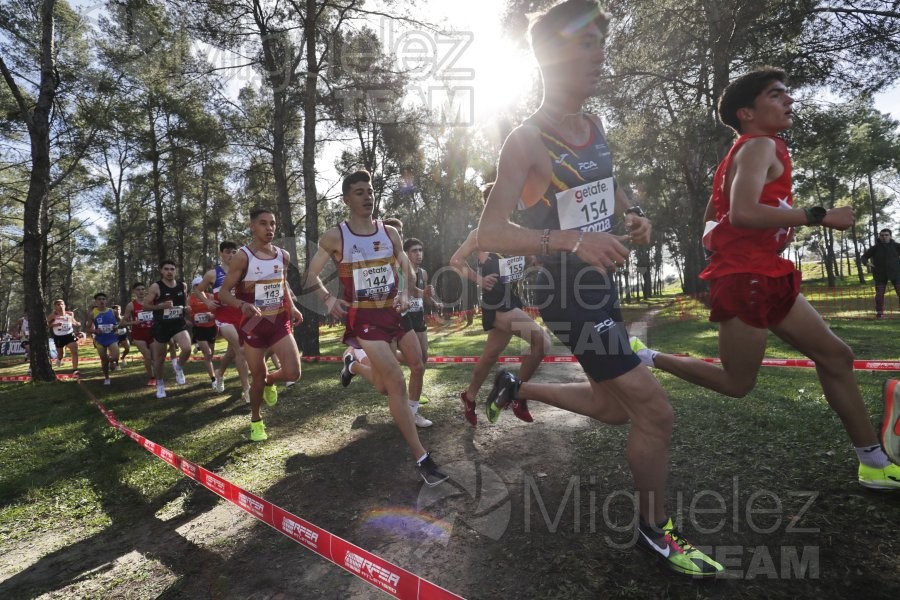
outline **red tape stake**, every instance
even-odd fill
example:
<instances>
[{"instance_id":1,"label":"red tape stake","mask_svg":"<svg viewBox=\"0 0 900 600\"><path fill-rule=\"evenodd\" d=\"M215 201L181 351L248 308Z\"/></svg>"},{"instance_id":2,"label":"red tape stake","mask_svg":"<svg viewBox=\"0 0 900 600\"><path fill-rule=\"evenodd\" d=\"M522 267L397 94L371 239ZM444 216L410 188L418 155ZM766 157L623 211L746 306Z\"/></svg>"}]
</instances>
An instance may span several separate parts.
<instances>
[{"instance_id":1,"label":"red tape stake","mask_svg":"<svg viewBox=\"0 0 900 600\"><path fill-rule=\"evenodd\" d=\"M82 386L83 390L96 405L110 425L191 479L303 546L370 584L396 598L407 600L442 600L462 598L313 524L236 485L208 470L185 459L134 431L116 419L114 413L106 408L86 387Z\"/></svg>"}]
</instances>

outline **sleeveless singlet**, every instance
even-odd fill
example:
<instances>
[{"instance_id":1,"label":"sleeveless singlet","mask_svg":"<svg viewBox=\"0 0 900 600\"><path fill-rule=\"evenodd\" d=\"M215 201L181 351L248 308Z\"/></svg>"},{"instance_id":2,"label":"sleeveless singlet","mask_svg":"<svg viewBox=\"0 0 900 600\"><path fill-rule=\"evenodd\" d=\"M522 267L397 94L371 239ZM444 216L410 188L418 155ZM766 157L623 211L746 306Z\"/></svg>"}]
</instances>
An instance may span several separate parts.
<instances>
[{"instance_id":1,"label":"sleeveless singlet","mask_svg":"<svg viewBox=\"0 0 900 600\"><path fill-rule=\"evenodd\" d=\"M62 315L56 314L54 313L53 319L51 325L54 336L64 336L74 334L73 317L73 313L67 311Z\"/></svg>"},{"instance_id":2,"label":"sleeveless singlet","mask_svg":"<svg viewBox=\"0 0 900 600\"><path fill-rule=\"evenodd\" d=\"M155 322L167 325L178 323L184 324L184 311L187 301L184 284L179 279L174 287L168 287L161 279L157 284L160 292L155 304L160 304L170 299L173 304L172 308L157 310L153 311Z\"/></svg>"},{"instance_id":3,"label":"sleeveless singlet","mask_svg":"<svg viewBox=\"0 0 900 600\"><path fill-rule=\"evenodd\" d=\"M393 244L381 221L375 221L377 231L368 235L354 234L345 221L339 226L342 237L342 259L338 266L340 279L344 289L344 299L355 308L390 308L398 291L395 273L395 261Z\"/></svg>"},{"instance_id":4,"label":"sleeveless singlet","mask_svg":"<svg viewBox=\"0 0 900 600\"><path fill-rule=\"evenodd\" d=\"M285 274L287 266L285 256L282 249L273 246L275 253L275 258L261 258L256 256L248 246L244 246L239 250L247 256L248 262L246 271L241 281L236 288L236 297L243 301L254 305L260 310L263 317L277 317L286 314L286 283Z\"/></svg>"}]
</instances>

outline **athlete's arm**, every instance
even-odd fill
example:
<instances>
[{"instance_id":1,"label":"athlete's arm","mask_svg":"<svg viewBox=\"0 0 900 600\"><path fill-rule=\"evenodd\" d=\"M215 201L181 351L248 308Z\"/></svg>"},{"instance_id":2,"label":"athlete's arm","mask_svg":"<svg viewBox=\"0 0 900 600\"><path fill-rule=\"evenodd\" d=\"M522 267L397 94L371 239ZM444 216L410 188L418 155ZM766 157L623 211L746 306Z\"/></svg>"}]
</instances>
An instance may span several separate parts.
<instances>
[{"instance_id":1,"label":"athlete's arm","mask_svg":"<svg viewBox=\"0 0 900 600\"><path fill-rule=\"evenodd\" d=\"M185 281L182 284L184 290L185 296L185 304L183 307L184 314L186 319L190 321L192 320L192 314L193 312L190 306L189 299L189 294L188 285Z\"/></svg>"},{"instance_id":2,"label":"athlete's arm","mask_svg":"<svg viewBox=\"0 0 900 600\"><path fill-rule=\"evenodd\" d=\"M704 224L709 221L714 221L716 217L716 209L714 205L712 196L710 196L704 214L703 220Z\"/></svg>"},{"instance_id":3,"label":"athlete's arm","mask_svg":"<svg viewBox=\"0 0 900 600\"><path fill-rule=\"evenodd\" d=\"M126 325L134 325L133 316L133 302L129 301L125 307L123 311L123 316L122 323Z\"/></svg>"},{"instance_id":4,"label":"athlete's arm","mask_svg":"<svg viewBox=\"0 0 900 600\"><path fill-rule=\"evenodd\" d=\"M626 229L629 233L629 241L634 244L641 245L649 245L652 231L652 226L648 218L625 212L632 205L622 186L616 185L615 196L616 211L624 215L624 222Z\"/></svg>"},{"instance_id":5,"label":"athlete's arm","mask_svg":"<svg viewBox=\"0 0 900 600\"><path fill-rule=\"evenodd\" d=\"M205 273L202 281L193 288L191 293L198 299L203 300L210 310L215 310L219 306L211 296L206 296L204 293L214 285L216 276L214 268Z\"/></svg>"},{"instance_id":6,"label":"athlete's arm","mask_svg":"<svg viewBox=\"0 0 900 600\"><path fill-rule=\"evenodd\" d=\"M157 283L152 283L145 296L145 301L141 305L147 310L162 310L166 308L170 308L172 305L172 301L168 300L160 304L156 304L157 299L159 298L160 292Z\"/></svg>"},{"instance_id":7,"label":"athlete's arm","mask_svg":"<svg viewBox=\"0 0 900 600\"><path fill-rule=\"evenodd\" d=\"M552 172L549 159L537 130L531 127L520 126L510 134L503 146L498 163L498 176L487 201L478 226L478 245L479 249L511 254L533 254L541 249L542 231L524 228L510 222L509 218L521 198L528 204L537 200L549 184ZM597 232L560 231L550 231L546 252L553 253L572 250L578 242L577 254L583 261L606 270L613 269L619 264L624 264L629 252L620 241L628 238Z\"/></svg>"},{"instance_id":8,"label":"athlete's arm","mask_svg":"<svg viewBox=\"0 0 900 600\"><path fill-rule=\"evenodd\" d=\"M325 232L320 240L316 253L309 262L304 280L304 289L315 293L330 315L335 318L343 318L349 305L345 300L333 296L325 287L320 278L321 273L331 258L341 252L341 237L338 228L332 228Z\"/></svg>"},{"instance_id":9,"label":"athlete's arm","mask_svg":"<svg viewBox=\"0 0 900 600\"><path fill-rule=\"evenodd\" d=\"M443 308L443 303L436 299L434 288L429 282L428 271L422 268L423 282L425 286L423 298L433 309L442 310Z\"/></svg>"},{"instance_id":10,"label":"athlete's arm","mask_svg":"<svg viewBox=\"0 0 900 600\"><path fill-rule=\"evenodd\" d=\"M491 274L486 277L482 277L475 271L469 267L467 260L470 255L478 251L478 227L470 233L462 244L451 257L450 262L450 266L458 272L461 276L470 280L487 290L491 290L499 277L499 274Z\"/></svg>"},{"instance_id":11,"label":"athlete's arm","mask_svg":"<svg viewBox=\"0 0 900 600\"><path fill-rule=\"evenodd\" d=\"M770 179L769 175L772 168L779 166L774 139L765 137L750 139L738 151L733 159L734 176L730 184L729 204L729 220L734 227L749 228L793 227L806 225L808 221L806 213L801 209L787 209L765 205L759 202L764 186ZM849 228L853 222L852 208L842 207L828 210L821 225L841 230Z\"/></svg>"},{"instance_id":12,"label":"athlete's arm","mask_svg":"<svg viewBox=\"0 0 900 600\"><path fill-rule=\"evenodd\" d=\"M410 296L419 297L423 297L424 293L424 289L417 288L415 284L416 279L411 264L407 255L402 249L402 241L398 231L390 225L386 225L385 230L390 238L394 249L394 255L399 267L399 271L403 278L400 283L406 282L406 286L398 286L398 290L406 293Z\"/></svg>"}]
</instances>

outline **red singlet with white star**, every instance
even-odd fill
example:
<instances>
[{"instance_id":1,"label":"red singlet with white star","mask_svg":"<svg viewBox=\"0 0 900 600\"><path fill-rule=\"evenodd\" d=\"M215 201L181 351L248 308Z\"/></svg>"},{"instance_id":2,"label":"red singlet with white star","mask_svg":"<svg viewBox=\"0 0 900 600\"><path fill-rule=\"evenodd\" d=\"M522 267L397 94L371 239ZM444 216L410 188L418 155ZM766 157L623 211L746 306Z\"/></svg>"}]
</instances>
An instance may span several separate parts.
<instances>
[{"instance_id":1,"label":"red singlet with white star","mask_svg":"<svg viewBox=\"0 0 900 600\"><path fill-rule=\"evenodd\" d=\"M725 159L718 165L713 182L712 201L716 211L716 226L711 230L707 229L703 239L704 247L711 253L708 266L699 276L704 279L712 279L735 273L752 273L775 277L781 277L794 271L794 263L781 257L781 253L793 238L793 228L744 228L732 226L729 219L730 203L730 190L727 180L729 169L738 150L749 140L758 137L770 137L776 143L776 156L784 168L783 175L764 185L759 202L768 206L790 209L793 203L791 187L791 160L784 140L777 136L741 135L735 142Z\"/></svg>"}]
</instances>

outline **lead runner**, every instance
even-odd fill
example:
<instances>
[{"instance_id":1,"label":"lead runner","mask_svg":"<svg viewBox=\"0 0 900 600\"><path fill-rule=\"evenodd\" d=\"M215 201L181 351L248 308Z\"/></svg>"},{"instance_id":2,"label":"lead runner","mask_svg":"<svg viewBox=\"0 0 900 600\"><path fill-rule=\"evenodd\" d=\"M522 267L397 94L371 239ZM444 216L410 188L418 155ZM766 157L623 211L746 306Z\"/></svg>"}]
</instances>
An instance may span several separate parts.
<instances>
[{"instance_id":1,"label":"lead runner","mask_svg":"<svg viewBox=\"0 0 900 600\"><path fill-rule=\"evenodd\" d=\"M507 371L499 372L488 400L501 407L517 399L540 401L614 425L631 424L625 453L636 489L639 518L636 535L637 544L677 572L695 576L714 576L724 568L691 544L676 529L664 506L669 454L674 418L667 396L653 375L630 350L627 333L619 312L615 285L609 274L625 263L629 253L623 242L647 245L652 227L639 208L630 206L627 197L614 180L611 155L599 118L583 111L583 105L600 84L609 16L592 0L568 0L553 7L535 19L530 28L531 44L542 74L544 98L539 109L511 133L500 152L497 180L489 196L478 229L478 246L481 250L516 255L539 254L544 265L536 286L536 298L546 325L571 349L588 377L588 383L546 384L523 382ZM631 233L626 237L610 233L620 218ZM526 227L510 222L510 215L520 207Z\"/></svg>"}]
</instances>

